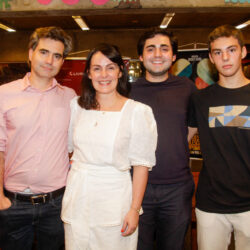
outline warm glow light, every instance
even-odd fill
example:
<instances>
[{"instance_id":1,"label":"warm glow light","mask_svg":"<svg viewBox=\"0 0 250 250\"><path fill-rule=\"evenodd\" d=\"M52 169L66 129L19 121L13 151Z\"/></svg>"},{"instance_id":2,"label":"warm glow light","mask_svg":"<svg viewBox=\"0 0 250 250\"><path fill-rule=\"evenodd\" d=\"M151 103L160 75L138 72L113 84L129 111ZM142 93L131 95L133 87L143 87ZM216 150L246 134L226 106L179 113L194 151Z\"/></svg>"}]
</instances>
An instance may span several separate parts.
<instances>
[{"instance_id":1,"label":"warm glow light","mask_svg":"<svg viewBox=\"0 0 250 250\"><path fill-rule=\"evenodd\" d=\"M80 17L82 16L72 16L72 17L82 30L89 30L89 28L82 18Z\"/></svg>"},{"instance_id":2,"label":"warm glow light","mask_svg":"<svg viewBox=\"0 0 250 250\"><path fill-rule=\"evenodd\" d=\"M250 20L246 21L246 22L236 26L235 28L240 29L241 29L249 25L250 25Z\"/></svg>"},{"instance_id":3,"label":"warm glow light","mask_svg":"<svg viewBox=\"0 0 250 250\"><path fill-rule=\"evenodd\" d=\"M172 19L174 17L175 13L167 13L163 19L161 23L160 28L164 29L167 28L167 27Z\"/></svg>"},{"instance_id":4,"label":"warm glow light","mask_svg":"<svg viewBox=\"0 0 250 250\"><path fill-rule=\"evenodd\" d=\"M5 30L9 32L15 32L17 31L1 23L0 24L0 28Z\"/></svg>"}]
</instances>

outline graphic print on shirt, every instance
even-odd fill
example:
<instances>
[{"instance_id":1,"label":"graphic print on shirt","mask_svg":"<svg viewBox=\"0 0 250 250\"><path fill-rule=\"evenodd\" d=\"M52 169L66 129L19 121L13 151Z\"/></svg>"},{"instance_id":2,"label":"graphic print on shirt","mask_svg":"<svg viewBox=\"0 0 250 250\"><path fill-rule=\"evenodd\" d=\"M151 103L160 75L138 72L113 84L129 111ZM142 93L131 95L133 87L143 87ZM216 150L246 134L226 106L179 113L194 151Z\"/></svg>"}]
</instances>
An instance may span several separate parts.
<instances>
[{"instance_id":1,"label":"graphic print on shirt","mask_svg":"<svg viewBox=\"0 0 250 250\"><path fill-rule=\"evenodd\" d=\"M237 127L250 128L250 106L238 105L230 105L226 106L209 107L209 115L208 119L210 128L221 127Z\"/></svg>"}]
</instances>

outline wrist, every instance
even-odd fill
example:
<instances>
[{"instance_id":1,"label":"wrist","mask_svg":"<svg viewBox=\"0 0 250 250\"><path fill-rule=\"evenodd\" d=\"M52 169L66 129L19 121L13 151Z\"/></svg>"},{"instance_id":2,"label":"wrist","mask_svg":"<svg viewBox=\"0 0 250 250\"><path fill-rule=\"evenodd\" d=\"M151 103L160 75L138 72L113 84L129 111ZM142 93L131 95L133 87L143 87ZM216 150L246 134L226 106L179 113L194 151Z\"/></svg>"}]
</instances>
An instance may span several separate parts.
<instances>
[{"instance_id":1,"label":"wrist","mask_svg":"<svg viewBox=\"0 0 250 250\"><path fill-rule=\"evenodd\" d=\"M130 209L135 211L139 214L137 215L140 215L140 208L138 209L134 207L131 207Z\"/></svg>"}]
</instances>

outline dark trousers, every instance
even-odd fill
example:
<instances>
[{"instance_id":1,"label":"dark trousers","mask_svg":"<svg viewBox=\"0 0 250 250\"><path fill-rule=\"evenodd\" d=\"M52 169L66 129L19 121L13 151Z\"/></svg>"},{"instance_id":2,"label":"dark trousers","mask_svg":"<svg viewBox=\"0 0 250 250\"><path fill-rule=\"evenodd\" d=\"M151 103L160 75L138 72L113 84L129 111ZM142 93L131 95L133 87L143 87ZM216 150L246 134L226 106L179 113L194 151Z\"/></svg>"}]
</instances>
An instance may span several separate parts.
<instances>
[{"instance_id":1,"label":"dark trousers","mask_svg":"<svg viewBox=\"0 0 250 250\"><path fill-rule=\"evenodd\" d=\"M38 250L58 250L64 245L64 233L63 224L60 218L62 198L62 194L46 203L38 204L34 205L30 202L15 200L16 199L11 200L12 206L8 209L4 210L0 210L0 237L2 250L31 250L35 236Z\"/></svg>"},{"instance_id":2,"label":"dark trousers","mask_svg":"<svg viewBox=\"0 0 250 250\"><path fill-rule=\"evenodd\" d=\"M194 190L194 183L191 176L190 179L183 183L164 185L148 184L145 193L142 207L144 212L140 217L139 222L139 229L138 250L153 250L155 241L157 246L157 250L183 250L185 236L191 219L192 201L192 197Z\"/></svg>"}]
</instances>

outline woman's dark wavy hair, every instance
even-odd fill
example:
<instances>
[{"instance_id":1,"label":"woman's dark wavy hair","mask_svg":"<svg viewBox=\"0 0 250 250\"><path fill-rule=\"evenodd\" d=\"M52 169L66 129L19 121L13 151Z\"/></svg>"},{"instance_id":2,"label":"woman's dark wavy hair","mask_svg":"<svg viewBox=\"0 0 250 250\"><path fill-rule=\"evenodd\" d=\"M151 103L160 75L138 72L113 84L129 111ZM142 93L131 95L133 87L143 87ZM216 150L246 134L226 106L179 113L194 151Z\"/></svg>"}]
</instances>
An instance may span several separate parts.
<instances>
[{"instance_id":1,"label":"woman's dark wavy hair","mask_svg":"<svg viewBox=\"0 0 250 250\"><path fill-rule=\"evenodd\" d=\"M97 53L97 52L101 52L104 55L110 60L114 63L118 65L119 68L122 73L122 76L118 79L117 92L123 96L128 97L130 90L131 87L129 82L128 81L128 74L120 52L118 47L114 45L103 43L98 45L88 54L82 82L82 91L81 95L78 100L78 104L83 108L87 109L98 109L100 106L96 98L96 91L93 86L92 84L92 80L88 77L88 74L90 70L91 62L93 55Z\"/></svg>"}]
</instances>

